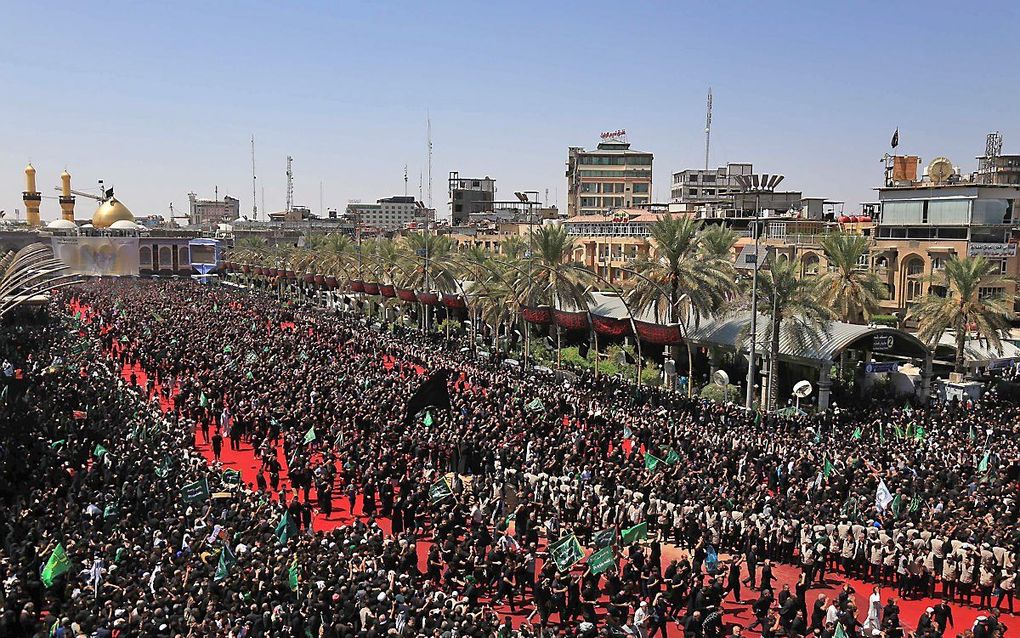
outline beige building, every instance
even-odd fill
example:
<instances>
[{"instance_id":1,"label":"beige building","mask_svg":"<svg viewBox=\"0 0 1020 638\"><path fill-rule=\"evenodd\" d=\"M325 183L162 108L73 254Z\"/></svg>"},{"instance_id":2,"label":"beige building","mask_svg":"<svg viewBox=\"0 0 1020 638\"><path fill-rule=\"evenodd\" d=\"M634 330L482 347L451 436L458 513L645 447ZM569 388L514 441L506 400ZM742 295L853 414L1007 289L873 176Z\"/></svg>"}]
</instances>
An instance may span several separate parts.
<instances>
[{"instance_id":1,"label":"beige building","mask_svg":"<svg viewBox=\"0 0 1020 638\"><path fill-rule=\"evenodd\" d=\"M886 281L890 298L882 306L889 312L904 317L912 304L930 290L930 276L938 273L951 256L981 256L992 261L1000 274L1015 278L1020 274L1020 261L1017 256L1017 245L1020 237L1020 186L980 184L968 181L935 184L924 182L908 186L880 187L881 210L877 219L872 267ZM1010 283L1004 288L989 288L981 294L1016 296L1016 283ZM1020 313L1020 304L1014 307Z\"/></svg>"},{"instance_id":2,"label":"beige building","mask_svg":"<svg viewBox=\"0 0 1020 638\"><path fill-rule=\"evenodd\" d=\"M568 234L574 241L574 261L587 267L615 285L625 282L634 276L623 269L633 269L634 262L648 257L652 244L649 239L650 227L664 214L640 209L619 209L609 214L582 215L568 218L564 223Z\"/></svg>"},{"instance_id":3,"label":"beige building","mask_svg":"<svg viewBox=\"0 0 1020 638\"><path fill-rule=\"evenodd\" d=\"M593 150L586 150L580 147L569 147L566 174L568 184L567 215L571 217L596 214L619 208L630 208L651 203L653 153L632 150L629 145L621 136L616 137L609 135Z\"/></svg>"}]
</instances>

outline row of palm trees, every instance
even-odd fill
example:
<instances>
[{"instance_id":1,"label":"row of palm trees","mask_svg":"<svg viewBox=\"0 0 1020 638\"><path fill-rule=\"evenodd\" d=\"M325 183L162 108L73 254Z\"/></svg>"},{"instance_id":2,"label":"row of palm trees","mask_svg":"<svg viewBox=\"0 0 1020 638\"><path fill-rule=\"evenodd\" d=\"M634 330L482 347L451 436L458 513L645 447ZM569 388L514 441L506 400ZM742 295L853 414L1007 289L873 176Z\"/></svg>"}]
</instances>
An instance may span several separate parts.
<instances>
[{"instance_id":1,"label":"row of palm trees","mask_svg":"<svg viewBox=\"0 0 1020 638\"><path fill-rule=\"evenodd\" d=\"M592 302L592 291L618 291L632 317L653 316L656 323L695 328L704 318L750 308L748 286L732 264L737 236L731 229L686 217L665 215L651 226L649 255L622 269L625 281L619 287L575 260L575 244L564 225L542 225L527 237L511 236L490 252L477 247L461 249L446 235L412 233L396 239L372 239L356 243L345 234L310 235L302 247L270 246L260 240L239 239L228 258L232 266L269 267L281 272L314 273L346 287L352 282L371 282L399 289L455 296L497 336L505 326L523 325L524 312L542 307L584 313ZM770 346L771 379L778 379L778 353L782 337L800 341L818 334L820 325L834 319L860 323L876 315L887 288L877 275L862 267L869 250L868 237L834 232L822 238L821 245L827 268L815 277L802 272L798 262L779 255L759 272L758 309L769 318L762 336ZM933 348L947 329L955 330L957 343L956 366L962 371L965 335L975 332L997 347L1012 318L1012 300L983 296L982 289L1007 287L987 259L952 258L932 279L931 293L913 306L909 314L919 325L918 336ZM772 403L779 385L772 383L770 390ZM679 345L673 345L673 359L678 361Z\"/></svg>"}]
</instances>

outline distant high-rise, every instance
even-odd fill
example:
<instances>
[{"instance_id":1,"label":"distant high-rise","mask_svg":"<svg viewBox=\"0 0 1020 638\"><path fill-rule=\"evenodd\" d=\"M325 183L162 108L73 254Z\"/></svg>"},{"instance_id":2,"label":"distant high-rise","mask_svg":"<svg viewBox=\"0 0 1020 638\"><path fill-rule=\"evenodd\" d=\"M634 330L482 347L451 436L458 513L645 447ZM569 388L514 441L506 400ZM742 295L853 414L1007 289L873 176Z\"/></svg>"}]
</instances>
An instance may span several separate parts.
<instances>
[{"instance_id":1,"label":"distant high-rise","mask_svg":"<svg viewBox=\"0 0 1020 638\"><path fill-rule=\"evenodd\" d=\"M595 150L586 150L580 147L569 147L566 174L568 184L567 217L600 213L610 209L630 208L651 203L652 169L653 153L631 150L624 131L602 134L602 141Z\"/></svg>"},{"instance_id":2,"label":"distant high-rise","mask_svg":"<svg viewBox=\"0 0 1020 638\"><path fill-rule=\"evenodd\" d=\"M222 200L216 199L209 200L198 199L195 193L189 193L190 215L189 223L193 225L203 226L224 223L232 223L239 218L239 200L229 196L224 196Z\"/></svg>"},{"instance_id":3,"label":"distant high-rise","mask_svg":"<svg viewBox=\"0 0 1020 638\"><path fill-rule=\"evenodd\" d=\"M487 176L483 178L461 178L458 172L450 171L448 182L451 211L451 226L463 225L467 223L471 214L486 212L492 212L495 198L495 180Z\"/></svg>"}]
</instances>

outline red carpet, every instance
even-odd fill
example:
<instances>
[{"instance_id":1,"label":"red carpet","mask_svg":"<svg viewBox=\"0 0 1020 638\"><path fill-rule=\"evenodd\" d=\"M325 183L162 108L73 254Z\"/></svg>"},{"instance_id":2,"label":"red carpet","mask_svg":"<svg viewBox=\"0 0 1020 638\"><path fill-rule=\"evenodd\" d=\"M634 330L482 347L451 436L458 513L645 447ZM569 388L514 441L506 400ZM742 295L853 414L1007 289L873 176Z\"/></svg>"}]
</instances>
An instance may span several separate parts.
<instances>
[{"instance_id":1,"label":"red carpet","mask_svg":"<svg viewBox=\"0 0 1020 638\"><path fill-rule=\"evenodd\" d=\"M220 458L221 470L233 469L241 472L242 480L254 489L259 462L251 446L242 442L240 450L230 450L229 441L225 440ZM361 513L361 494L357 496L352 510L346 497L335 489L332 515L328 518L318 513L313 519L313 530L325 531L353 523L355 517L368 521ZM895 589L889 588L882 591L883 605L890 596L897 598L901 611L900 616L906 628L913 629L926 607L936 604L938 599L899 600ZM744 588L742 592L743 604L735 603L731 593L723 604L726 622L747 625L753 620L749 603L756 598L757 592ZM956 629L947 631L947 635L952 636L972 627L976 617L987 613L977 607L952 604ZM837 595L847 579L840 574L829 573L824 586L811 589L806 599L809 616L813 603L819 594L826 593L831 598ZM786 583L793 592L801 570L792 566L779 564L774 567L776 592ZM856 593L859 619L864 620L872 585L858 580L848 579ZM276 449L281 466L280 490L272 495L277 498L283 495L288 502L293 495L287 476L286 462L281 449ZM508 607L497 606L496 611L501 615L511 615L515 626L523 622L532 609L530 604L511 614ZM125 366L122 373L128 383L133 371L138 386L145 389L148 375L138 366ZM203 442L200 428L195 429L195 446L211 464L215 462L210 444ZM1013 637L1020 634L1020 617L1004 612L1002 619ZM673 559L686 554L685 550L664 544L662 559L663 568ZM425 571L428 541L418 541L419 568ZM160 385L155 383L154 394L159 394L164 412L170 408L169 400ZM684 633L674 624L669 624L669 637L680 637ZM85 321L91 321L90 309L72 306L72 311L80 310ZM386 533L390 533L390 521L379 517L376 521ZM384 366L391 371L397 363L392 357L386 356ZM459 380L454 384L464 390L470 390L469 385ZM415 365L414 372L419 375L427 373L422 367ZM296 330L296 325L281 325L280 329ZM309 493L312 503L317 499L313 488ZM626 439L622 445L628 449L632 443ZM553 620L558 620L554 613Z\"/></svg>"}]
</instances>

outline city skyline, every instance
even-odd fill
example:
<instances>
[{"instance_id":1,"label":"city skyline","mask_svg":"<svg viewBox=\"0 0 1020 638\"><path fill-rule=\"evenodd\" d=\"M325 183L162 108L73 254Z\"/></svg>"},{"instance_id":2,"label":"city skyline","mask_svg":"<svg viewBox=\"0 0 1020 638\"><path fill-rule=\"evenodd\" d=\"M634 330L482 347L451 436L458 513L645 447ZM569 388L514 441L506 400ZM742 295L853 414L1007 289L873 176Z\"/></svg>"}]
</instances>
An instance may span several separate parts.
<instances>
[{"instance_id":1,"label":"city skyline","mask_svg":"<svg viewBox=\"0 0 1020 638\"><path fill-rule=\"evenodd\" d=\"M426 172L426 112L431 116L433 135L432 203L445 216L447 172L496 179L497 199L510 199L514 190L538 190L565 211L567 146L595 147L600 131L626 129L635 149L654 153L653 200L668 202L672 172L704 166L704 97L710 85L714 95L711 166L752 161L757 171L786 174L784 187L847 202L847 211L874 199L890 137L898 126L901 152L920 155L924 164L941 154L968 173L975 168L987 131L1002 131L1005 152L1020 152L1020 128L1009 108L1020 92L1014 83L997 83L976 69L1009 53L1009 36L1018 23L1018 8L1001 2L961 15L956 4L930 3L921 11L875 4L770 5L768 13L690 5L633 4L622 17L616 3L580 4L515 3L512 7L437 4L339 5L312 3L295 10L266 3L154 6L115 4L99 10L70 4L10 6L0 44L0 80L7 90L0 112L8 125L0 153L0 206L10 218L21 205L25 163L33 161L42 195L52 197L64 167L72 173L74 188L92 192L101 178L137 216L187 212L187 193L239 197L243 215L251 212L250 135L256 136L257 172L268 211L284 209L286 156L294 156L295 202L319 213L319 182L323 183L325 209L404 193L404 165L408 165L408 193L418 195L418 176ZM43 220L59 217L56 199L43 199ZM93 204L79 197L77 217L91 216Z\"/></svg>"}]
</instances>

